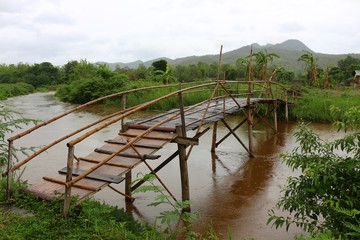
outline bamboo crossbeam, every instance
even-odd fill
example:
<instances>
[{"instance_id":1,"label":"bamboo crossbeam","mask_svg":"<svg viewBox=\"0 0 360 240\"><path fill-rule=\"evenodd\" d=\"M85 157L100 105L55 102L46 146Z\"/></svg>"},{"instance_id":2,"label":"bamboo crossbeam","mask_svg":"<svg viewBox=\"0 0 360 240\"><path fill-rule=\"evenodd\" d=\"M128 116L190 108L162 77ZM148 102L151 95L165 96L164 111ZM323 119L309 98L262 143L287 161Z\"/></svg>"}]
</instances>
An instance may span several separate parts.
<instances>
[{"instance_id":1,"label":"bamboo crossbeam","mask_svg":"<svg viewBox=\"0 0 360 240\"><path fill-rule=\"evenodd\" d=\"M79 184L75 184L71 186L74 187L79 188L91 191L98 191L99 189L100 188L96 188L89 186ZM44 176L43 178L44 180L59 184L64 185L66 185L66 182L59 180L58 179Z\"/></svg>"}]
</instances>

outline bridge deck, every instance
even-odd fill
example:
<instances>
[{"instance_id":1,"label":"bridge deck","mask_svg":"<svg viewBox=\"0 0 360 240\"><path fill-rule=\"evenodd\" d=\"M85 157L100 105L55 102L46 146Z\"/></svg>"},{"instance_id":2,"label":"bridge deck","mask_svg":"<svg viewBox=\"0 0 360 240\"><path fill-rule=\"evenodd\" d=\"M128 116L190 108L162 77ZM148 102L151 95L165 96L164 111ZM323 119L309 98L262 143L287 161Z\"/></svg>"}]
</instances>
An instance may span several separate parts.
<instances>
[{"instance_id":1,"label":"bridge deck","mask_svg":"<svg viewBox=\"0 0 360 240\"><path fill-rule=\"evenodd\" d=\"M99 162L107 158L112 153L117 152L127 143L144 132L149 128L167 119L172 119L144 136L134 144L132 147L122 151L105 164L89 175L75 184L72 188L71 195L77 196L80 201L94 194L102 189L112 183L118 183L124 180L124 175L143 161L143 159L151 159L156 160L161 156L153 155L166 144L170 142L176 138L175 127L181 124L180 109L175 109L158 115L135 120L128 123L126 131L118 134L115 138L108 141L102 146L96 149L85 157L77 157L73 172L74 175L79 174L83 171L89 169ZM236 98L236 104L234 99L229 98L224 100L214 100L209 103L204 103L198 106L192 108L187 106L184 110L186 130L198 129L202 125L221 120L227 115L236 113L247 106L247 98ZM25 191L32 193L44 199L50 200L65 193L65 186L60 182L65 182L66 174L66 169L61 172L59 168L53 176L46 176L39 182L29 186ZM252 98L250 104L264 103L271 104L280 100L259 98Z\"/></svg>"}]
</instances>

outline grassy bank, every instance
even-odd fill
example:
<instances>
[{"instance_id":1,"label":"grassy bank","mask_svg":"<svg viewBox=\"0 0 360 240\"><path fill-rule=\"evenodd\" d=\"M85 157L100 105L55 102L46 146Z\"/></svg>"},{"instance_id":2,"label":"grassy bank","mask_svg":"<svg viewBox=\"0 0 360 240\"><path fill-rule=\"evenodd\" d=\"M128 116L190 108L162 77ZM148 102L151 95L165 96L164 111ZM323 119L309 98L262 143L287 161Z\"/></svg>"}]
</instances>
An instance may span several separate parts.
<instances>
[{"instance_id":1,"label":"grassy bank","mask_svg":"<svg viewBox=\"0 0 360 240\"><path fill-rule=\"evenodd\" d=\"M330 110L330 106L334 106L338 107L343 110L347 110L351 107L360 106L360 88L348 87L349 88L342 87L344 88L330 89L306 88L302 89L302 94L299 98L295 106L290 107L290 117L294 120L300 120L318 122L330 122L334 120L340 120L340 116L335 116L335 119L331 117Z\"/></svg>"},{"instance_id":2,"label":"grassy bank","mask_svg":"<svg viewBox=\"0 0 360 240\"><path fill-rule=\"evenodd\" d=\"M10 211L5 211L0 208L0 239L36 239L40 240L44 239L166 239L165 235L156 231L156 229L137 222L122 210L110 206L93 200L87 200L76 206L71 209L71 214L66 220L61 215L63 204L62 200L48 202L40 200L30 195L26 195L17 191L14 196L11 205L27 210L29 214L24 215ZM5 179L0 179L1 183L0 202L5 203ZM22 186L18 185L18 189Z\"/></svg>"}]
</instances>

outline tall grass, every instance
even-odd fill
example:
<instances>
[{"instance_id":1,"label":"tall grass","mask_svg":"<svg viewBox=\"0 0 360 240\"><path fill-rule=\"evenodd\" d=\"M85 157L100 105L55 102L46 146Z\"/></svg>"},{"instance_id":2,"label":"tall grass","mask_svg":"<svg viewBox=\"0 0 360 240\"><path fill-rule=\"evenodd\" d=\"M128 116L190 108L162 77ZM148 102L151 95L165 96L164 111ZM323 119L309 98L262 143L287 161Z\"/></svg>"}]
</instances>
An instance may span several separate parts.
<instances>
[{"instance_id":1,"label":"tall grass","mask_svg":"<svg viewBox=\"0 0 360 240\"><path fill-rule=\"evenodd\" d=\"M341 109L346 110L354 106L360 106L360 93L358 89L350 88L343 88L339 89L331 89L327 90L321 89L304 89L303 94L296 104L296 105L290 108L290 116L292 119L299 120L325 122L340 120L340 116L336 116L333 118L330 113L330 106L335 106Z\"/></svg>"}]
</instances>

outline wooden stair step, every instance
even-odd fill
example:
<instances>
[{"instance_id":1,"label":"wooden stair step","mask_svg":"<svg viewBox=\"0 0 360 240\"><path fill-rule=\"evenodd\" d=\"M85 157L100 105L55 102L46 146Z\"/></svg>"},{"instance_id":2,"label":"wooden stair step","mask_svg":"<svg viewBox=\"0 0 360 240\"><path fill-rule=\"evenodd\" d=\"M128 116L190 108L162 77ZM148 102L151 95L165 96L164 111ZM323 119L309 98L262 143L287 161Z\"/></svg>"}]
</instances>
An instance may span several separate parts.
<instances>
[{"instance_id":1,"label":"wooden stair step","mask_svg":"<svg viewBox=\"0 0 360 240\"><path fill-rule=\"evenodd\" d=\"M116 156L119 156L131 158L148 159L155 160L161 157L161 155L153 155L145 154L140 157L140 156L136 154L122 153L118 153L120 154L116 154ZM98 153L109 154L109 155L114 153L115 152L99 148L96 148L94 151Z\"/></svg>"},{"instance_id":2,"label":"wooden stair step","mask_svg":"<svg viewBox=\"0 0 360 240\"><path fill-rule=\"evenodd\" d=\"M99 180L111 183L117 183L117 184L123 181L125 178L121 176L118 176L106 174L94 171L86 176L88 178L92 179ZM73 175L77 176L83 173L85 170L73 168ZM57 172L67 174L69 168L65 167Z\"/></svg>"},{"instance_id":3,"label":"wooden stair step","mask_svg":"<svg viewBox=\"0 0 360 240\"><path fill-rule=\"evenodd\" d=\"M127 125L126 124L127 128L132 129L137 129L146 130L152 127L153 126L149 126L137 124L136 125L134 124L129 124L131 125ZM154 131L167 132L174 132L177 130L173 127L157 127L153 129Z\"/></svg>"},{"instance_id":4,"label":"wooden stair step","mask_svg":"<svg viewBox=\"0 0 360 240\"><path fill-rule=\"evenodd\" d=\"M137 143L133 143L135 144L131 144L135 147L151 148L154 149L161 149L162 147L158 145L145 144ZM104 141L107 143L123 145L126 145L128 142L124 140L125 141L115 140L106 140L108 141Z\"/></svg>"}]
</instances>

